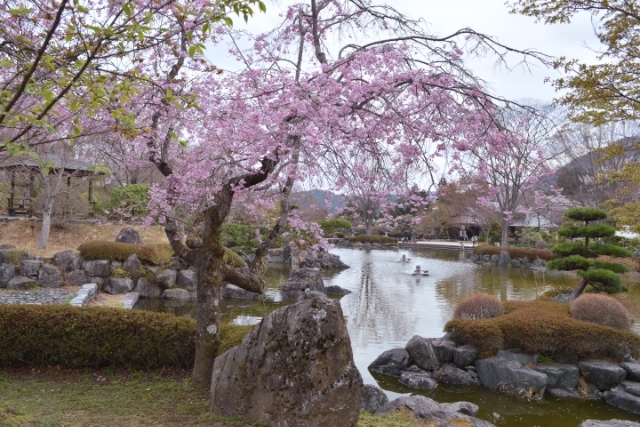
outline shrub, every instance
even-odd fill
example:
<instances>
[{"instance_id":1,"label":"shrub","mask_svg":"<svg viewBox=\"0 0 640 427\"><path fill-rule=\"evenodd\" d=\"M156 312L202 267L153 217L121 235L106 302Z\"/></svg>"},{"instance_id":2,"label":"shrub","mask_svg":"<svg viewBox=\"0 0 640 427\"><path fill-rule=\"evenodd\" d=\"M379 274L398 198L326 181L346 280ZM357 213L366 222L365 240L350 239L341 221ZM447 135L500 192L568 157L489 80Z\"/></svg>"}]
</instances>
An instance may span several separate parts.
<instances>
[{"instance_id":1,"label":"shrub","mask_svg":"<svg viewBox=\"0 0 640 427\"><path fill-rule=\"evenodd\" d=\"M334 232L334 236L337 238L343 238L345 237L344 233L340 232L336 232L335 234Z\"/></svg>"},{"instance_id":2,"label":"shrub","mask_svg":"<svg viewBox=\"0 0 640 427\"><path fill-rule=\"evenodd\" d=\"M598 256L598 253L590 249L585 249L584 244L579 242L574 243L566 242L555 245L550 250L555 254L562 257L566 257L574 255L579 255L588 258L594 258Z\"/></svg>"},{"instance_id":3,"label":"shrub","mask_svg":"<svg viewBox=\"0 0 640 427\"><path fill-rule=\"evenodd\" d=\"M589 207L575 207L565 211L564 216L570 219L588 222L600 220L607 218L607 214L606 211L597 208Z\"/></svg>"},{"instance_id":4,"label":"shrub","mask_svg":"<svg viewBox=\"0 0 640 427\"><path fill-rule=\"evenodd\" d=\"M504 314L504 309L500 300L494 296L480 293L481 294L475 294L465 298L458 303L454 311L454 318L467 319L486 319L496 317Z\"/></svg>"},{"instance_id":5,"label":"shrub","mask_svg":"<svg viewBox=\"0 0 640 427\"><path fill-rule=\"evenodd\" d=\"M611 244L598 243L598 244L589 245L591 246L588 248L594 251L601 255L607 255L615 257L629 257L633 256L633 252L619 246Z\"/></svg>"},{"instance_id":6,"label":"shrub","mask_svg":"<svg viewBox=\"0 0 640 427\"><path fill-rule=\"evenodd\" d=\"M325 235L332 234L338 229L350 230L352 225L351 222L345 219L335 218L330 219L320 220L316 222L320 227Z\"/></svg>"},{"instance_id":7,"label":"shrub","mask_svg":"<svg viewBox=\"0 0 640 427\"><path fill-rule=\"evenodd\" d=\"M493 356L499 349L518 348L527 353L534 354L544 354L557 360L576 361L591 359L609 359L621 362L629 352L635 357L640 356L640 337L630 331L617 329L576 319L570 316L568 304L537 300L525 302L504 302L505 314L491 319L472 320L464 319L453 319L446 324L445 331L450 332L458 345L474 345L480 349L481 357Z\"/></svg>"},{"instance_id":8,"label":"shrub","mask_svg":"<svg viewBox=\"0 0 640 427\"><path fill-rule=\"evenodd\" d=\"M592 264L594 268L608 270L617 273L625 273L630 270L628 266L622 264L611 262L596 260L594 260Z\"/></svg>"},{"instance_id":9,"label":"shrub","mask_svg":"<svg viewBox=\"0 0 640 427\"><path fill-rule=\"evenodd\" d=\"M631 319L630 315L623 305L615 299L604 295L594 294L585 294L580 296L571 303L570 308L570 312L575 319L607 326L618 329L629 329L631 326Z\"/></svg>"},{"instance_id":10,"label":"shrub","mask_svg":"<svg viewBox=\"0 0 640 427\"><path fill-rule=\"evenodd\" d=\"M550 261L547 265L548 269L567 270L585 270L589 268L593 263L593 262L579 255L572 255L565 258L561 258Z\"/></svg>"},{"instance_id":11,"label":"shrub","mask_svg":"<svg viewBox=\"0 0 640 427\"><path fill-rule=\"evenodd\" d=\"M620 292L629 291L621 282L619 275L611 271L603 269L590 269L586 271L579 271L578 274L582 277L587 280L587 282L600 292L605 292L610 294Z\"/></svg>"},{"instance_id":12,"label":"shrub","mask_svg":"<svg viewBox=\"0 0 640 427\"><path fill-rule=\"evenodd\" d=\"M111 196L105 207L111 217L121 218L127 218L144 216L148 214L147 206L150 199L149 192L150 186L141 184L131 184L125 186L116 188L111 192Z\"/></svg>"},{"instance_id":13,"label":"shrub","mask_svg":"<svg viewBox=\"0 0 640 427\"><path fill-rule=\"evenodd\" d=\"M350 237L346 237L345 240L352 242L369 243L392 244L397 244L397 239L392 237L385 236L379 235L368 235L362 234L356 236Z\"/></svg>"},{"instance_id":14,"label":"shrub","mask_svg":"<svg viewBox=\"0 0 640 427\"><path fill-rule=\"evenodd\" d=\"M97 240L92 240L79 245L78 250L85 260L107 260L124 262L131 255L135 253L141 262L156 265L163 265L168 264L173 253L171 247L168 243L162 244L151 244L145 245Z\"/></svg>"},{"instance_id":15,"label":"shrub","mask_svg":"<svg viewBox=\"0 0 640 427\"><path fill-rule=\"evenodd\" d=\"M59 365L67 367L96 367L111 366L144 369L163 367L189 368L193 366L195 350L196 324L195 320L154 312L111 308L91 307L15 305L0 305L0 358L0 366L17 365ZM220 327L221 340L216 350L218 355L239 343L252 327L231 325L223 323Z\"/></svg>"},{"instance_id":16,"label":"shrub","mask_svg":"<svg viewBox=\"0 0 640 427\"><path fill-rule=\"evenodd\" d=\"M485 244L480 244L474 249L474 253L481 255L498 255L503 251L508 252L511 258L527 258L531 261L538 259L546 260L548 261L557 258L557 256L547 249L525 248L509 248L497 247Z\"/></svg>"}]
</instances>

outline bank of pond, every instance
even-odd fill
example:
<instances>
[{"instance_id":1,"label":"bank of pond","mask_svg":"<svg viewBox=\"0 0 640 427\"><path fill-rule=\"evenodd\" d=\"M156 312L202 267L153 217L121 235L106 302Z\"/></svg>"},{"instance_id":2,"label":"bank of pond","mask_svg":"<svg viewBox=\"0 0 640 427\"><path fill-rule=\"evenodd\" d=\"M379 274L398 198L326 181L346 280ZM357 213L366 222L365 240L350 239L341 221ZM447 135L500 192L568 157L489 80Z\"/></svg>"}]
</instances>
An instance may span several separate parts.
<instances>
[{"instance_id":1,"label":"bank of pond","mask_svg":"<svg viewBox=\"0 0 640 427\"><path fill-rule=\"evenodd\" d=\"M557 290L576 287L577 277L540 268L521 268L473 262L469 251L404 250L390 249L368 250L343 248L330 251L351 268L343 270L324 270L324 288L338 286L347 291L339 300L350 342L354 363L365 384L380 387L390 401L408 395L425 396L442 403L466 401L478 406L475 417L497 426L551 426L576 427L587 419L604 420L616 419L640 421L640 416L606 401L605 394L617 389L621 400L638 395L633 357L638 357L638 336L633 332L574 319L567 303L555 303L544 297ZM73 363L83 365L125 364L141 346L139 341L122 341L122 335L134 330L139 337L148 325L154 332L144 332L151 350L139 364L160 366L168 360L181 366L189 366L191 353L171 353L176 343L161 340L183 340L196 317L193 299L154 298L151 294L140 301L124 321L111 313L103 320L69 319L68 313L59 312L54 321L32 319L24 329L16 328L24 314L4 315L0 321L13 325L14 333L0 339L6 364L7 353L25 361L25 354L17 355L18 346L11 335L28 337L36 324L59 324L58 341L38 347L35 340L22 339L37 363ZM250 329L268 314L292 303L285 300L282 289L290 275L289 267L271 266L267 273L268 290L264 298L239 293L231 288L224 291L222 336L227 338L221 351L237 344ZM456 309L467 297L484 294L497 298L504 312L487 319L456 317ZM111 349L97 354L81 350L83 344L70 339L75 328L106 338L115 337ZM179 327L165 325L159 317L152 321L136 319L144 311L167 312L184 319ZM418 265L429 272L428 276L412 274ZM160 342L153 343L153 333L161 334ZM610 378L601 384L595 380L604 376ZM95 321L102 325L88 327ZM78 313L92 312L82 308Z\"/></svg>"}]
</instances>

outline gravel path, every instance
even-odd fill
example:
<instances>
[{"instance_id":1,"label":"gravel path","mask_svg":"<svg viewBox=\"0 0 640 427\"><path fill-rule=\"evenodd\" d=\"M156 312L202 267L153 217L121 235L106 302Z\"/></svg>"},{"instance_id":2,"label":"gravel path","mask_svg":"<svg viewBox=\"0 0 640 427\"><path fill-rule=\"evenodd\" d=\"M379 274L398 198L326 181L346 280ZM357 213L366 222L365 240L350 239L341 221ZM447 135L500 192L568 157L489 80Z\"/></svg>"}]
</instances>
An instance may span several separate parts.
<instances>
[{"instance_id":1,"label":"gravel path","mask_svg":"<svg viewBox=\"0 0 640 427\"><path fill-rule=\"evenodd\" d=\"M52 304L68 304L71 299L76 295L78 289L39 289L41 290L23 291L0 291L0 304L37 304L41 305Z\"/></svg>"}]
</instances>

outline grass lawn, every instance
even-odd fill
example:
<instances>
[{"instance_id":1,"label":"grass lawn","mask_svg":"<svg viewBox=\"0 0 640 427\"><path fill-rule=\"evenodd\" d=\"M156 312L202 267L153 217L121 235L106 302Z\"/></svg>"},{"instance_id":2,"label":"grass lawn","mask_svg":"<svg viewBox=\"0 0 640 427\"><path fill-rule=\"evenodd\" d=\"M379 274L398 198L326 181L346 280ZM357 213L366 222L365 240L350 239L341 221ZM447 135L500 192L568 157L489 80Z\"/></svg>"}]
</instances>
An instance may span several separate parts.
<instances>
[{"instance_id":1,"label":"grass lawn","mask_svg":"<svg viewBox=\"0 0 640 427\"><path fill-rule=\"evenodd\" d=\"M105 240L114 241L121 229L127 227L132 227L128 223L106 222L98 224L84 224L68 223L64 229L58 229L52 225L46 249L37 249L36 245L40 234L42 223L38 221L20 220L7 222L0 222L0 242L4 244L14 244L16 248L29 251L31 255L37 255L49 257L58 252L71 249L75 250L80 244L92 240ZM147 244L168 243L163 227L157 225L146 228L136 225L132 226L140 233L143 243ZM32 233L31 226L35 227Z\"/></svg>"},{"instance_id":2,"label":"grass lawn","mask_svg":"<svg viewBox=\"0 0 640 427\"><path fill-rule=\"evenodd\" d=\"M246 421L236 418L218 418L208 414L208 394L193 389L190 384L190 372L181 370L145 372L120 370L71 370L51 368L0 369L0 427L42 427L119 426L135 427L142 426L160 426L259 427L267 424ZM430 425L425 421L416 421L406 412L387 417L376 417L363 413L357 427L413 427Z\"/></svg>"}]
</instances>

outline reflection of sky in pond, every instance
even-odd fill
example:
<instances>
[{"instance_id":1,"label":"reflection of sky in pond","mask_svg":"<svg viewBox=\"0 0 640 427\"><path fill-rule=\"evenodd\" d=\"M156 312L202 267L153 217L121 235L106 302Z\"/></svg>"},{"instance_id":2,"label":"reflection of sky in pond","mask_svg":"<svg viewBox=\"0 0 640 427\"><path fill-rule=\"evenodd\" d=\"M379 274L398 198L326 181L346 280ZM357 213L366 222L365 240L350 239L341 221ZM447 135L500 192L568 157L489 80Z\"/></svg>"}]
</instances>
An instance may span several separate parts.
<instances>
[{"instance_id":1,"label":"reflection of sky in pond","mask_svg":"<svg viewBox=\"0 0 640 427\"><path fill-rule=\"evenodd\" d=\"M231 323L231 324L238 325L254 325L258 323L262 320L262 316L258 316L238 315Z\"/></svg>"}]
</instances>

